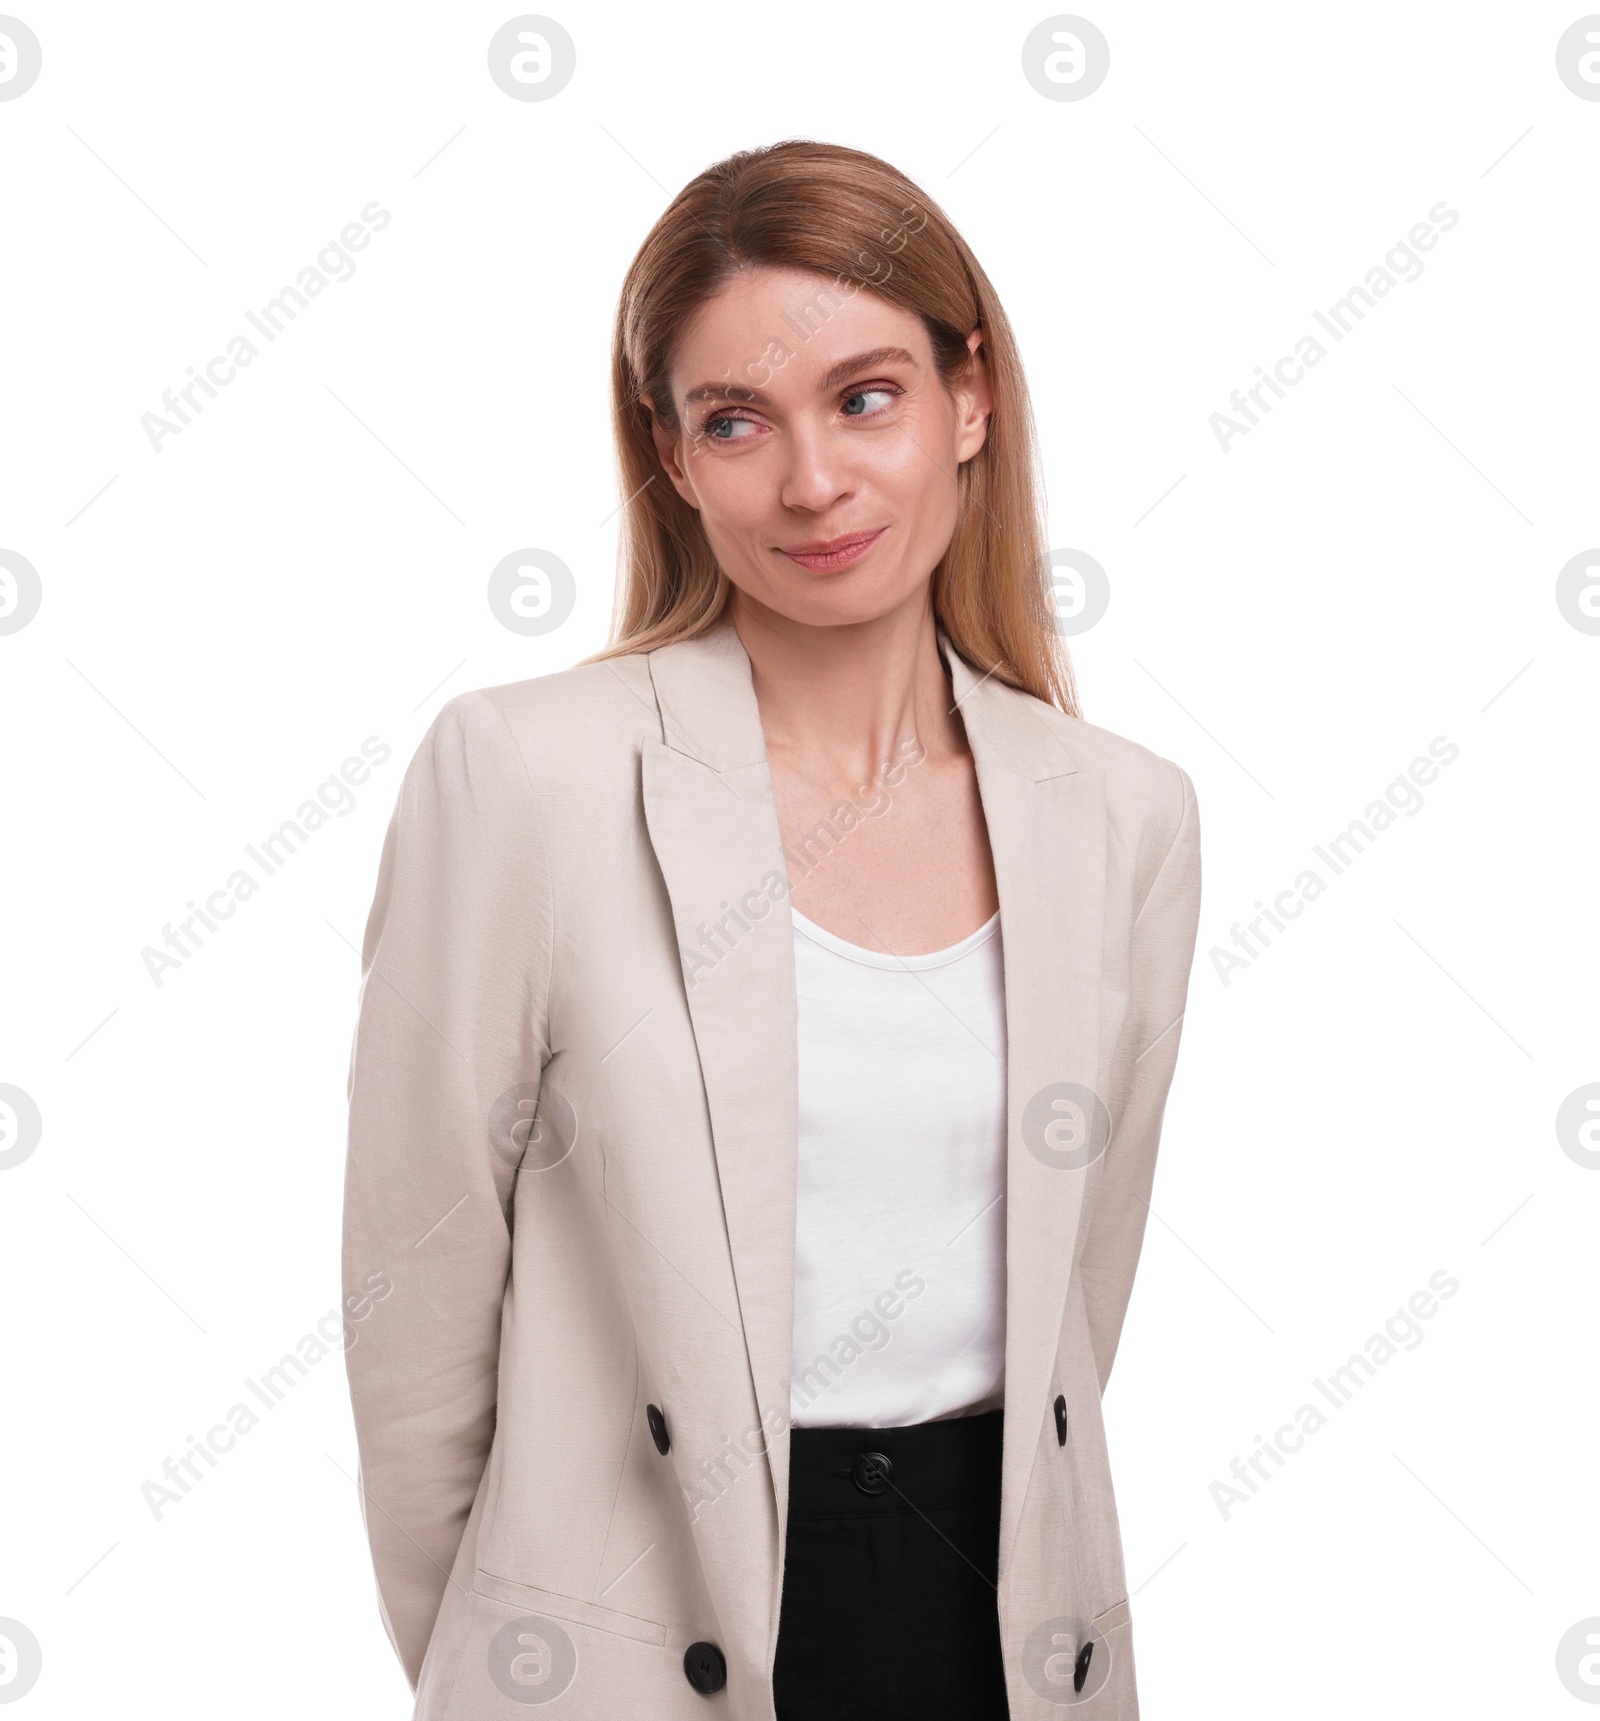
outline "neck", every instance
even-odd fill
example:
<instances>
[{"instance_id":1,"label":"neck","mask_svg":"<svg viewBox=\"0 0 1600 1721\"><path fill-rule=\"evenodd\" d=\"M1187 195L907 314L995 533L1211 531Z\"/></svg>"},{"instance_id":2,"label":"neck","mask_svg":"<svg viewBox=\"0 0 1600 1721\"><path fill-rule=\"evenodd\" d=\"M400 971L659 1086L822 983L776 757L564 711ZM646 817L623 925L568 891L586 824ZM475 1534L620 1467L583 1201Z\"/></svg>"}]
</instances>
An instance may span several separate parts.
<instances>
[{"instance_id":1,"label":"neck","mask_svg":"<svg viewBox=\"0 0 1600 1721\"><path fill-rule=\"evenodd\" d=\"M930 587L925 587L909 601L875 620L820 627L793 620L735 591L731 618L748 656L769 755L819 782L856 785L867 781L910 738L935 759L966 751L964 730L953 710L948 678L938 649Z\"/></svg>"}]
</instances>

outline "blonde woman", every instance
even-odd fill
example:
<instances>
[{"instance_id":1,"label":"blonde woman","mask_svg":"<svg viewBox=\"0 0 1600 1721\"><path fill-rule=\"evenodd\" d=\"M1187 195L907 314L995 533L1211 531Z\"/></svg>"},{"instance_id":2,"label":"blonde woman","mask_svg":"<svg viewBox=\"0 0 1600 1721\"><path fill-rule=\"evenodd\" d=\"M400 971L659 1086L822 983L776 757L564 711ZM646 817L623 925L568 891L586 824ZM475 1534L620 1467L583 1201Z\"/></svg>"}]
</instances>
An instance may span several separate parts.
<instances>
[{"instance_id":1,"label":"blonde woman","mask_svg":"<svg viewBox=\"0 0 1600 1721\"><path fill-rule=\"evenodd\" d=\"M686 186L647 236L622 285L612 378L625 529L612 644L578 668L450 700L411 761L380 863L352 1066L344 1267L351 1295L380 1270L394 1287L347 1357L383 1619L428 1721L522 1714L775 1721L1137 1714L1127 1594L1100 1409L1139 1255L1163 1109L1178 1049L1199 904L1198 816L1183 769L1082 719L1054 621L1022 364L994 287L944 214L894 168L860 151L798 141L732 156Z\"/></svg>"}]
</instances>

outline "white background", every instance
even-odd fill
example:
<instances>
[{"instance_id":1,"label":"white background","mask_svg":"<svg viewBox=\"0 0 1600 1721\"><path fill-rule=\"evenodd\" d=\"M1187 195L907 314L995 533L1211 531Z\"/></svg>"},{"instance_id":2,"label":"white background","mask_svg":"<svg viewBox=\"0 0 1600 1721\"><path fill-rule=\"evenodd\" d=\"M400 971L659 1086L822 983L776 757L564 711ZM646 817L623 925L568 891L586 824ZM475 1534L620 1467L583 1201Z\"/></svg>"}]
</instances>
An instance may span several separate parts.
<instances>
[{"instance_id":1,"label":"white background","mask_svg":"<svg viewBox=\"0 0 1600 1721\"><path fill-rule=\"evenodd\" d=\"M559 670L604 641L616 542L607 396L609 322L626 262L676 189L733 148L804 134L886 155L945 207L986 265L1018 330L1042 431L1053 542L1098 558L1112 582L1109 614L1072 644L1087 717L1184 764L1200 794L1205 876L1199 947L1145 1252L1107 1404L1146 1718L1583 1714L1556 1676L1557 1641L1600 1607L1595 1477L1597 1174L1560 1151L1555 1110L1599 1072L1594 901L1597 638L1568 625L1554 600L1557 570L1599 540L1594 317L1600 109L1557 79L1555 42L1581 11L1562 7L1093 5L1112 70L1089 99L1046 101L1022 77L1020 50L1042 7L551 7L577 43L576 77L550 102L512 101L487 76L487 41L514 10L466 6L64 7L15 0L44 47L38 84L0 109L4 317L0 542L40 571L42 609L0 645L4 841L0 1074L41 1108L42 1145L0 1181L4 1497L0 1605L42 1642L45 1673L17 1715L402 1717L410 1698L380 1624L354 1490L354 1440L337 1350L159 1520L140 1489L337 1304L345 1090L364 919L401 770L438 706L458 691ZM1207 423L1442 199L1461 217L1424 261L1257 428L1222 451ZM140 423L375 199L393 219L335 284L159 454ZM375 734L393 753L329 824L157 987L140 955ZM1224 1518L1210 1489L1441 1268L1461 1289L1256 1496ZM1224 984L1210 955L1442 734L1460 757L1273 945ZM519 546L554 551L577 575L576 613L546 639L510 634L485 602L489 569Z\"/></svg>"}]
</instances>

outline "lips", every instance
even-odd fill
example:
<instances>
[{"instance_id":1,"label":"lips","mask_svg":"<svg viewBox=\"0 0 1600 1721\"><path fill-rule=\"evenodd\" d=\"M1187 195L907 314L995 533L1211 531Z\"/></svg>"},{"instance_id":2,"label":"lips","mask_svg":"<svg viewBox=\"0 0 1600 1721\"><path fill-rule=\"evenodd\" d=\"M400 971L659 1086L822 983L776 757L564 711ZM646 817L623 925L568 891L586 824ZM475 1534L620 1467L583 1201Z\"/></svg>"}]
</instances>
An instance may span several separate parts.
<instances>
[{"instance_id":1,"label":"lips","mask_svg":"<svg viewBox=\"0 0 1600 1721\"><path fill-rule=\"evenodd\" d=\"M879 528L874 530L782 547L782 552L798 565L815 572L832 572L851 566L862 558L887 528Z\"/></svg>"}]
</instances>

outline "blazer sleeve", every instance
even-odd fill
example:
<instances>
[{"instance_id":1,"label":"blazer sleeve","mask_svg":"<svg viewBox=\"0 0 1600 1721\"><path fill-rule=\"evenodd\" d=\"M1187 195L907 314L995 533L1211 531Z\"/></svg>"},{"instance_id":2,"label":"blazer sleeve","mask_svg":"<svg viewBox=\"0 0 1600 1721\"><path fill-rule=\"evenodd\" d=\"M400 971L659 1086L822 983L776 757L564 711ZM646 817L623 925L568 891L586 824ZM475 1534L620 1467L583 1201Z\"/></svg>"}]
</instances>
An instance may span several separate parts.
<instances>
[{"instance_id":1,"label":"blazer sleeve","mask_svg":"<svg viewBox=\"0 0 1600 1721\"><path fill-rule=\"evenodd\" d=\"M1123 1078L1121 1116L1114 1116L1099 1189L1079 1265L1092 1346L1102 1392L1116 1353L1144 1236L1164 1107L1176 1063L1196 939L1200 899L1200 838L1198 809L1192 780L1174 764L1182 800L1175 830L1131 930L1129 960L1130 996L1122 1043L1132 1072Z\"/></svg>"},{"instance_id":2,"label":"blazer sleeve","mask_svg":"<svg viewBox=\"0 0 1600 1721\"><path fill-rule=\"evenodd\" d=\"M347 1328L346 1364L359 1451L360 1495L384 1622L413 1690L488 1454L495 1425L500 1319L510 1262L509 1210L516 1165L490 1144L489 1121L496 1099L518 1084L537 1083L548 1055L547 1006L552 947L551 893L527 770L517 741L492 698L473 692L449 701L438 714L407 769L385 841L364 946L358 1017L351 1057L342 1254Z\"/></svg>"}]
</instances>

